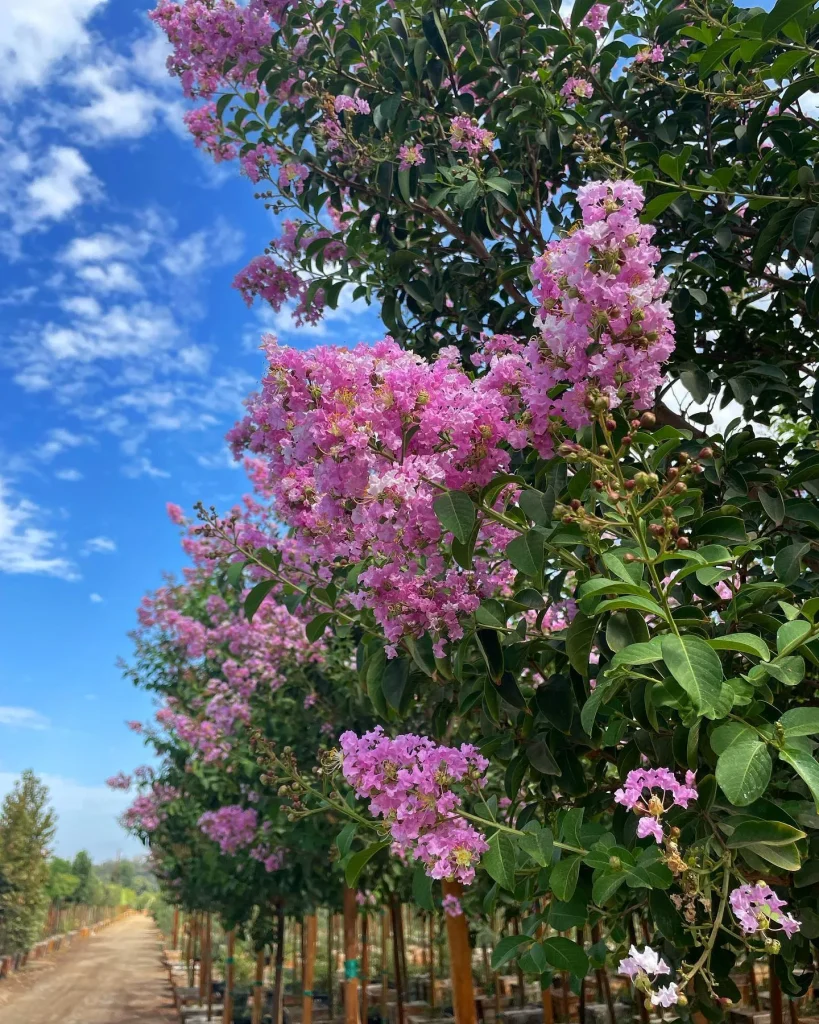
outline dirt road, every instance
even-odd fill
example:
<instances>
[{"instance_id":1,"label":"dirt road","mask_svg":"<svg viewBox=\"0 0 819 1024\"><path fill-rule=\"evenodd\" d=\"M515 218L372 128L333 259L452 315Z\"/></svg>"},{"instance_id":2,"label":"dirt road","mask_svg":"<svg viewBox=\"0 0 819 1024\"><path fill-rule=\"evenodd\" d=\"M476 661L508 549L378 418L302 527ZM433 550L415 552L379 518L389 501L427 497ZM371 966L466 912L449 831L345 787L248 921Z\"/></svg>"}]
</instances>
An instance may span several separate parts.
<instances>
[{"instance_id":1,"label":"dirt road","mask_svg":"<svg viewBox=\"0 0 819 1024\"><path fill-rule=\"evenodd\" d=\"M175 1020L167 977L159 962L159 934L150 918L135 915L112 925L95 936L76 941L68 950L33 962L17 975L0 982L0 1024L168 1024Z\"/></svg>"}]
</instances>

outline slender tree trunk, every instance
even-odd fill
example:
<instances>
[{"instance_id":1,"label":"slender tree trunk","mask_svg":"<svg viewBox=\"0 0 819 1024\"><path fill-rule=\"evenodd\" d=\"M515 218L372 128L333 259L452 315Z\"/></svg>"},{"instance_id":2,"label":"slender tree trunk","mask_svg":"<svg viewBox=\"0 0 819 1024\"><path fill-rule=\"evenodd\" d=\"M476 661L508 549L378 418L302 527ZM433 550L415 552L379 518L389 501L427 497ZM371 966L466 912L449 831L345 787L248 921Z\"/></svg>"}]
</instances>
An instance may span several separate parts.
<instances>
[{"instance_id":1,"label":"slender tree trunk","mask_svg":"<svg viewBox=\"0 0 819 1024\"><path fill-rule=\"evenodd\" d=\"M749 964L749 974L748 974L751 996L752 1004L757 1012L761 1009L761 1005L759 995L756 979L754 963Z\"/></svg>"},{"instance_id":2,"label":"slender tree trunk","mask_svg":"<svg viewBox=\"0 0 819 1024\"><path fill-rule=\"evenodd\" d=\"M469 943L468 927L465 915L451 916L447 913L445 917L450 956L450 971L452 986L452 992L456 1024L476 1024L475 1003L472 970L472 953ZM463 890L460 883L443 880L444 895L450 895L460 898Z\"/></svg>"},{"instance_id":3,"label":"slender tree trunk","mask_svg":"<svg viewBox=\"0 0 819 1024\"><path fill-rule=\"evenodd\" d=\"M213 988L213 956L212 958L213 946L212 921L211 913L207 913L207 963L206 986L207 1014L208 1021L210 1021L212 1016Z\"/></svg>"},{"instance_id":4,"label":"slender tree trunk","mask_svg":"<svg viewBox=\"0 0 819 1024\"><path fill-rule=\"evenodd\" d=\"M523 972L518 965L517 969L518 1001L519 1008L523 1008L526 1002L525 995L525 981ZM520 927L519 918L515 916L513 923L513 935L520 935Z\"/></svg>"},{"instance_id":5,"label":"slender tree trunk","mask_svg":"<svg viewBox=\"0 0 819 1024\"><path fill-rule=\"evenodd\" d=\"M355 891L345 884L343 897L344 919L344 954L345 958L344 969L345 983L344 990L345 1024L358 1024L359 1020L358 993L358 972L359 974L357 931L357 907Z\"/></svg>"},{"instance_id":6,"label":"slender tree trunk","mask_svg":"<svg viewBox=\"0 0 819 1024\"><path fill-rule=\"evenodd\" d=\"M616 1024L615 1011L608 974L605 969L597 969L595 973L598 986L607 1007L610 1024ZM593 943L597 943L600 939L600 926L596 924L591 927L591 937ZM582 1017L581 1024L583 1024Z\"/></svg>"},{"instance_id":7,"label":"slender tree trunk","mask_svg":"<svg viewBox=\"0 0 819 1024\"><path fill-rule=\"evenodd\" d=\"M283 1018L282 1010L283 1006L283 977L285 953L285 926L284 911L280 902L276 908L276 946L274 976L273 1003L273 1016L274 1024L282 1024Z\"/></svg>"},{"instance_id":8,"label":"slender tree trunk","mask_svg":"<svg viewBox=\"0 0 819 1024\"><path fill-rule=\"evenodd\" d=\"M262 1003L263 989L264 967L264 946L256 952L255 975L253 989L252 1024L261 1024L262 1018Z\"/></svg>"},{"instance_id":9,"label":"slender tree trunk","mask_svg":"<svg viewBox=\"0 0 819 1024\"><path fill-rule=\"evenodd\" d=\"M542 1016L543 1024L554 1024L554 1011L551 981L545 987L541 984L541 998ZM498 1020L500 1012L500 1002L498 988L498 977L495 973L495 1004L496 1024ZM542 940L546 934L546 930L545 925L541 924L538 933L538 938Z\"/></svg>"},{"instance_id":10,"label":"slender tree trunk","mask_svg":"<svg viewBox=\"0 0 819 1024\"><path fill-rule=\"evenodd\" d=\"M388 948L389 917L386 907L382 907L381 916L381 941L380 960L381 982L381 996L380 1015L382 1024L386 1024L387 1018L388 988Z\"/></svg>"},{"instance_id":11,"label":"slender tree trunk","mask_svg":"<svg viewBox=\"0 0 819 1024\"><path fill-rule=\"evenodd\" d=\"M189 914L187 921L187 933L186 954L188 987L193 987L194 975L194 958L195 928L196 914Z\"/></svg>"},{"instance_id":12,"label":"slender tree trunk","mask_svg":"<svg viewBox=\"0 0 819 1024\"><path fill-rule=\"evenodd\" d=\"M172 938L172 947L175 951L178 945L179 929L179 908L174 906L173 915Z\"/></svg>"},{"instance_id":13,"label":"slender tree trunk","mask_svg":"<svg viewBox=\"0 0 819 1024\"><path fill-rule=\"evenodd\" d=\"M235 930L231 929L227 934L227 945L225 989L223 1012L223 1024L232 1024L233 1016L234 959L235 945Z\"/></svg>"},{"instance_id":14,"label":"slender tree trunk","mask_svg":"<svg viewBox=\"0 0 819 1024\"><path fill-rule=\"evenodd\" d=\"M334 915L331 909L328 907L327 936L327 963L328 1007L329 1017L331 1021L334 1016L335 990L334 937Z\"/></svg>"},{"instance_id":15,"label":"slender tree trunk","mask_svg":"<svg viewBox=\"0 0 819 1024\"><path fill-rule=\"evenodd\" d=\"M362 916L361 925L361 959L362 963L361 978L361 1016L362 1024L367 1024L369 1011L368 1000L368 988L370 973L369 940L369 915L366 909Z\"/></svg>"},{"instance_id":16,"label":"slender tree trunk","mask_svg":"<svg viewBox=\"0 0 819 1024\"><path fill-rule=\"evenodd\" d=\"M305 947L302 998L302 1024L312 1024L313 994L317 938L317 913L305 916L304 923Z\"/></svg>"},{"instance_id":17,"label":"slender tree trunk","mask_svg":"<svg viewBox=\"0 0 819 1024\"><path fill-rule=\"evenodd\" d=\"M436 981L435 958L435 914L433 910L429 917L429 976L430 994L429 999L430 1007L433 1012L436 1008Z\"/></svg>"},{"instance_id":18,"label":"slender tree trunk","mask_svg":"<svg viewBox=\"0 0 819 1024\"><path fill-rule=\"evenodd\" d=\"M773 956L769 960L769 984L771 1024L783 1024L783 1007L782 994L780 982L775 970Z\"/></svg>"},{"instance_id":19,"label":"slender tree trunk","mask_svg":"<svg viewBox=\"0 0 819 1024\"><path fill-rule=\"evenodd\" d=\"M405 1018L404 995L404 978L402 969L400 943L401 925L401 913L400 904L397 895L393 893L390 898L390 907L391 913L393 956L396 994L397 1024L406 1024Z\"/></svg>"}]
</instances>

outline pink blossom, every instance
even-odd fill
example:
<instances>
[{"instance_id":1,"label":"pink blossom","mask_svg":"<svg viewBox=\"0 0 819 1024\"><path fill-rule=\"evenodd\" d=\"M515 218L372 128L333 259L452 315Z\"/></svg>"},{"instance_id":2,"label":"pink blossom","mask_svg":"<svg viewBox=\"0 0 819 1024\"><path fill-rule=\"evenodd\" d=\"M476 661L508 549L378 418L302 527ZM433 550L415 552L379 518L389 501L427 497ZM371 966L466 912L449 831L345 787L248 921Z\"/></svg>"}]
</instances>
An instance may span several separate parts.
<instances>
[{"instance_id":1,"label":"pink blossom","mask_svg":"<svg viewBox=\"0 0 819 1024\"><path fill-rule=\"evenodd\" d=\"M787 905L766 883L758 883L754 885L744 884L732 890L728 899L736 917L746 934L762 933L768 931L783 931L788 938L800 930L801 924L791 913L781 913Z\"/></svg>"},{"instance_id":2,"label":"pink blossom","mask_svg":"<svg viewBox=\"0 0 819 1024\"><path fill-rule=\"evenodd\" d=\"M664 835L660 819L673 806L687 807L689 802L697 798L694 772L686 772L685 782L681 783L673 772L665 768L649 769L640 768L629 772L623 787L615 791L614 801L641 815L637 828L638 838L653 837L658 844L663 841Z\"/></svg>"},{"instance_id":3,"label":"pink blossom","mask_svg":"<svg viewBox=\"0 0 819 1024\"><path fill-rule=\"evenodd\" d=\"M131 777L120 771L119 773L111 777L106 780L106 785L110 788L117 790L126 790L130 789L132 781Z\"/></svg>"},{"instance_id":4,"label":"pink blossom","mask_svg":"<svg viewBox=\"0 0 819 1024\"><path fill-rule=\"evenodd\" d=\"M463 910L459 899L456 895L448 894L443 897L442 903L443 908L447 915L453 917L457 917L463 915Z\"/></svg>"},{"instance_id":5,"label":"pink blossom","mask_svg":"<svg viewBox=\"0 0 819 1024\"><path fill-rule=\"evenodd\" d=\"M203 833L218 844L222 853L233 855L242 847L249 846L255 838L258 825L258 814L253 808L245 809L237 805L227 805L215 811L204 812L199 819L199 826Z\"/></svg>"},{"instance_id":6,"label":"pink blossom","mask_svg":"<svg viewBox=\"0 0 819 1024\"><path fill-rule=\"evenodd\" d=\"M304 183L309 176L310 170L306 165L295 162L289 162L281 165L279 172L278 182L281 189L287 189L292 185L295 192L300 195L303 191Z\"/></svg>"},{"instance_id":7,"label":"pink blossom","mask_svg":"<svg viewBox=\"0 0 819 1024\"><path fill-rule=\"evenodd\" d=\"M423 145L418 143L411 146L403 145L399 148L398 155L400 160L399 169L403 171L408 170L413 166L421 165L424 161Z\"/></svg>"},{"instance_id":8,"label":"pink blossom","mask_svg":"<svg viewBox=\"0 0 819 1024\"><path fill-rule=\"evenodd\" d=\"M587 27L596 32L607 26L607 22L609 5L604 3L595 3L589 10L582 22L583 26Z\"/></svg>"},{"instance_id":9,"label":"pink blossom","mask_svg":"<svg viewBox=\"0 0 819 1024\"><path fill-rule=\"evenodd\" d=\"M593 88L592 83L587 80L578 77L570 76L560 90L560 94L568 99L569 105L573 105L579 99L591 98L593 94Z\"/></svg>"},{"instance_id":10,"label":"pink blossom","mask_svg":"<svg viewBox=\"0 0 819 1024\"><path fill-rule=\"evenodd\" d=\"M450 126L450 143L453 151L466 150L470 157L476 157L491 150L494 139L494 133L480 127L474 120L466 116L458 116L452 119Z\"/></svg>"}]
</instances>

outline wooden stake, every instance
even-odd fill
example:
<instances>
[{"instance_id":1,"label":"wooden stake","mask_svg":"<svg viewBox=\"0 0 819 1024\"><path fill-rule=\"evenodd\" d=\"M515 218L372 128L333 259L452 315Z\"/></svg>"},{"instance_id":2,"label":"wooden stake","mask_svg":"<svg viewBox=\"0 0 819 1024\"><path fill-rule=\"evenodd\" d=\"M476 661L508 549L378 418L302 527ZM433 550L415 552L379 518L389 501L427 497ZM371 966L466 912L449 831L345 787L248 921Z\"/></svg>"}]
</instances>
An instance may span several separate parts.
<instances>
[{"instance_id":1,"label":"wooden stake","mask_svg":"<svg viewBox=\"0 0 819 1024\"><path fill-rule=\"evenodd\" d=\"M367 1024L369 1012L368 997L368 987L370 975L369 938L369 915L365 908L361 922L361 959L362 963L361 976L361 1020L363 1024Z\"/></svg>"},{"instance_id":2,"label":"wooden stake","mask_svg":"<svg viewBox=\"0 0 819 1024\"><path fill-rule=\"evenodd\" d=\"M255 974L253 990L252 1024L261 1024L262 1018L262 1005L263 989L264 967L264 947L257 950L255 968Z\"/></svg>"},{"instance_id":3,"label":"wooden stake","mask_svg":"<svg viewBox=\"0 0 819 1024\"><path fill-rule=\"evenodd\" d=\"M179 907L174 907L173 915L172 938L172 947L175 951L178 945L179 929Z\"/></svg>"},{"instance_id":4,"label":"wooden stake","mask_svg":"<svg viewBox=\"0 0 819 1024\"><path fill-rule=\"evenodd\" d=\"M274 1012L274 1024L282 1024L283 1018L283 977L285 950L285 924L283 908L279 902L276 909L276 945L273 1000Z\"/></svg>"},{"instance_id":5,"label":"wooden stake","mask_svg":"<svg viewBox=\"0 0 819 1024\"><path fill-rule=\"evenodd\" d=\"M314 981L318 925L316 912L304 918L305 955L304 960L302 997L302 1024L312 1024L313 996L313 987Z\"/></svg>"},{"instance_id":6,"label":"wooden stake","mask_svg":"<svg viewBox=\"0 0 819 1024\"><path fill-rule=\"evenodd\" d=\"M328 1008L330 1021L334 1018L335 986L334 940L334 930L335 916L330 908L328 908L327 955L327 962Z\"/></svg>"},{"instance_id":7,"label":"wooden stake","mask_svg":"<svg viewBox=\"0 0 819 1024\"><path fill-rule=\"evenodd\" d=\"M595 971L598 988L601 992L607 1007L610 1024L616 1024L615 1011L608 974L605 969L598 969ZM600 941L600 931L599 924L594 924L591 929L592 944Z\"/></svg>"},{"instance_id":8,"label":"wooden stake","mask_svg":"<svg viewBox=\"0 0 819 1024\"><path fill-rule=\"evenodd\" d=\"M433 910L429 916L429 984L430 988L429 1001L431 1011L436 1010L436 981L435 958L435 914Z\"/></svg>"},{"instance_id":9,"label":"wooden stake","mask_svg":"<svg viewBox=\"0 0 819 1024\"><path fill-rule=\"evenodd\" d=\"M466 918L463 914L453 917L446 913L445 917L450 956L450 970L455 1018L457 1024L476 1024L475 1004L472 971L472 956ZM462 894L462 887L459 882L443 880L443 891L445 896L451 895L460 898Z\"/></svg>"},{"instance_id":10,"label":"wooden stake","mask_svg":"<svg viewBox=\"0 0 819 1024\"><path fill-rule=\"evenodd\" d=\"M381 912L381 941L380 960L381 982L381 994L380 1015L382 1024L386 1024L387 1018L388 986L388 971L387 948L389 928L389 919L387 909L384 907Z\"/></svg>"},{"instance_id":11,"label":"wooden stake","mask_svg":"<svg viewBox=\"0 0 819 1024\"><path fill-rule=\"evenodd\" d=\"M194 932L195 914L189 914L187 918L187 930L186 959L188 986L193 988L193 974L194 970L193 955Z\"/></svg>"},{"instance_id":12,"label":"wooden stake","mask_svg":"<svg viewBox=\"0 0 819 1024\"><path fill-rule=\"evenodd\" d=\"M405 1024L405 1013L404 998L405 992L400 943L401 933L401 907L397 896L394 892L390 898L394 974L395 978L397 1019L397 1024Z\"/></svg>"},{"instance_id":13,"label":"wooden stake","mask_svg":"<svg viewBox=\"0 0 819 1024\"><path fill-rule=\"evenodd\" d=\"M551 982L545 987L541 986L541 1000L543 1024L554 1024L554 1012ZM497 1024L500 1011L500 1004L498 992L498 977L495 973L495 983L496 997L495 1001L496 1023ZM538 938L542 940L546 934L546 928L544 924L541 924L538 932Z\"/></svg>"},{"instance_id":14,"label":"wooden stake","mask_svg":"<svg viewBox=\"0 0 819 1024\"><path fill-rule=\"evenodd\" d=\"M209 1022L212 1016L213 978L213 959L212 955L213 947L212 922L211 914L209 912L206 919L207 937L207 962L206 985L207 1013L207 1018Z\"/></svg>"},{"instance_id":15,"label":"wooden stake","mask_svg":"<svg viewBox=\"0 0 819 1024\"><path fill-rule=\"evenodd\" d=\"M343 895L344 925L344 975L345 979L344 990L345 1024L359 1024L358 986L359 965L358 960L357 923L357 907L355 891L345 884Z\"/></svg>"},{"instance_id":16,"label":"wooden stake","mask_svg":"<svg viewBox=\"0 0 819 1024\"><path fill-rule=\"evenodd\" d=\"M519 966L517 966L518 1000L518 1004L519 1008L523 1008L526 1002L525 995L525 981L523 972ZM515 916L513 923L513 935L520 935L519 918Z\"/></svg>"},{"instance_id":17,"label":"wooden stake","mask_svg":"<svg viewBox=\"0 0 819 1024\"><path fill-rule=\"evenodd\" d=\"M232 1024L233 1020L233 997L234 975L234 966L233 961L235 949L235 930L231 929L227 934L227 946L225 986L223 1013L223 1024Z\"/></svg>"},{"instance_id":18,"label":"wooden stake","mask_svg":"<svg viewBox=\"0 0 819 1024\"><path fill-rule=\"evenodd\" d=\"M769 957L769 988L770 1002L771 1024L783 1024L783 1007L781 986L780 981L775 971L774 962L774 957Z\"/></svg>"},{"instance_id":19,"label":"wooden stake","mask_svg":"<svg viewBox=\"0 0 819 1024\"><path fill-rule=\"evenodd\" d=\"M759 993L756 981L755 968L753 962L749 966L749 971L748 978L750 987L752 1004L757 1012L759 1012L761 1008Z\"/></svg>"}]
</instances>

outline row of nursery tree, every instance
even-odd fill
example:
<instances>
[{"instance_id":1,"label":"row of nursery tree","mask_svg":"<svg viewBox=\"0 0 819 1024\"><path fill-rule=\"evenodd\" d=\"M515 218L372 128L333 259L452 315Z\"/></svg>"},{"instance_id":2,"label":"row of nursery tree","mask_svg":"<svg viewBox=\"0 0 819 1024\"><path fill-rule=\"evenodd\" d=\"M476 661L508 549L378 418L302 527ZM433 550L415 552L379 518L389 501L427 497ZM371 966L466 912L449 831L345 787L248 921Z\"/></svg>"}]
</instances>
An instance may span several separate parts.
<instances>
[{"instance_id":1,"label":"row of nursery tree","mask_svg":"<svg viewBox=\"0 0 819 1024\"><path fill-rule=\"evenodd\" d=\"M284 915L300 916L371 891L378 903L446 907L452 945L469 964L467 923L492 931L493 958L548 986L559 971L578 989L590 969L619 970L653 1012L718 1020L739 994L731 973L770 956L773 981L794 997L810 988L819 933L819 765L814 755L819 728L819 445L816 118L819 19L812 0L778 0L769 11L710 0L648 0L640 5L540 0L249 0L162 0L152 16L173 44L169 67L191 104L186 120L196 144L219 161L236 161L281 231L235 279L241 293L312 324L343 300L371 304L390 333L352 348L287 349L265 336L266 373L229 439L253 489L235 509L168 507L190 562L182 575L143 600L131 676L158 700L154 721L136 724L158 760L112 783L139 791L125 821L147 844L167 898L191 915L210 914L263 950ZM470 1020L469 970L456 977L456 1015ZM354 937L345 959L351 984L359 968Z\"/></svg>"},{"instance_id":2,"label":"row of nursery tree","mask_svg":"<svg viewBox=\"0 0 819 1024\"><path fill-rule=\"evenodd\" d=\"M156 883L141 861L116 860L95 866L87 851L79 851L72 861L54 856L52 846L56 833L57 819L50 806L48 789L31 771L24 771L0 805L0 958L26 953L39 941L57 934L93 923L100 908L148 905L157 888Z\"/></svg>"}]
</instances>

